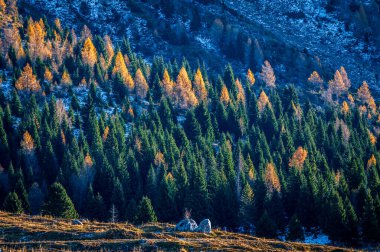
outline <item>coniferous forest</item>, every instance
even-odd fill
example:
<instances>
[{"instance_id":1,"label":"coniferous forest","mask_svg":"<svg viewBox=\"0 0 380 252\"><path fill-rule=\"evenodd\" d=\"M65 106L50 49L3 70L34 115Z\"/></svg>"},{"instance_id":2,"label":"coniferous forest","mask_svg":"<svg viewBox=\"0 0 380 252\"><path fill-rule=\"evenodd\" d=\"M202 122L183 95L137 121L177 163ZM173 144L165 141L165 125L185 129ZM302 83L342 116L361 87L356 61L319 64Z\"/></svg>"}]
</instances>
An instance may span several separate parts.
<instances>
[{"instance_id":1,"label":"coniferous forest","mask_svg":"<svg viewBox=\"0 0 380 252\"><path fill-rule=\"evenodd\" d=\"M376 140L380 132L380 113L367 83L351 83L349 76L343 66L329 77L312 71L309 79L302 80L306 87L300 89L277 78L269 60L264 62L261 69L235 69L229 64L222 73L209 72L200 58L198 65L190 64L185 58L180 61L164 59L158 55L149 63L133 50L132 44L137 42L121 39L113 42L110 37L92 33L86 26L77 31L56 20L52 23L45 18L37 20L19 15L16 2L0 0L0 205L2 210L15 213L40 214L66 218L87 218L91 220L128 222L138 224L154 221L175 223L181 219L185 210L189 210L193 219L210 218L214 226L233 231L249 232L260 237L275 238L284 233L289 240L302 240L305 230L320 229L333 241L354 245L380 242L380 143Z\"/></svg>"}]
</instances>

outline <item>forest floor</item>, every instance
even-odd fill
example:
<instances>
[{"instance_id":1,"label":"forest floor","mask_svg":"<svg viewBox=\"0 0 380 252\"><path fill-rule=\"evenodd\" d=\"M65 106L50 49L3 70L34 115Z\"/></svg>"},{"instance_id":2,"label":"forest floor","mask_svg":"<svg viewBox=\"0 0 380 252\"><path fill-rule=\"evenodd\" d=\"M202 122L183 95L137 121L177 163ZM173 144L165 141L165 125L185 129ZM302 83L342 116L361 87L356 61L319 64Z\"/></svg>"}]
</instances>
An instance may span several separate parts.
<instances>
[{"instance_id":1,"label":"forest floor","mask_svg":"<svg viewBox=\"0 0 380 252\"><path fill-rule=\"evenodd\" d=\"M173 232L174 225L158 223L145 224L137 227L127 223L105 223L84 221L82 225L73 225L71 220L57 219L47 217L22 215L0 212L0 251L106 251L290 251L354 251L350 249L328 246L304 244L258 238L249 235L232 233L216 230L209 234Z\"/></svg>"}]
</instances>

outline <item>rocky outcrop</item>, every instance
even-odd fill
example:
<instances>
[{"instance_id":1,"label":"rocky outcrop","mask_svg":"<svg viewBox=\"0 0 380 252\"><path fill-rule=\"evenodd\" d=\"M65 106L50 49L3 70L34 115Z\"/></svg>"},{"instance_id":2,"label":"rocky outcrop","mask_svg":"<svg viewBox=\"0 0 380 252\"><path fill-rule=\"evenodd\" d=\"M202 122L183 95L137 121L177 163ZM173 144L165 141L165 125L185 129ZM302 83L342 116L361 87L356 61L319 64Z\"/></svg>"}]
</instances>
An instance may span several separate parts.
<instances>
[{"instance_id":1,"label":"rocky outcrop","mask_svg":"<svg viewBox=\"0 0 380 252\"><path fill-rule=\"evenodd\" d=\"M204 219L204 220L200 222L199 226L196 228L195 232L210 233L211 233L211 221L208 219Z\"/></svg>"},{"instance_id":2,"label":"rocky outcrop","mask_svg":"<svg viewBox=\"0 0 380 252\"><path fill-rule=\"evenodd\" d=\"M194 232L211 233L211 221L208 219L206 219L200 222L199 227L197 224L193 219L183 219L176 225L175 230L175 231L184 232Z\"/></svg>"},{"instance_id":3,"label":"rocky outcrop","mask_svg":"<svg viewBox=\"0 0 380 252\"><path fill-rule=\"evenodd\" d=\"M184 219L177 224L175 228L176 231L185 232L194 232L198 227L197 223L192 219Z\"/></svg>"}]
</instances>

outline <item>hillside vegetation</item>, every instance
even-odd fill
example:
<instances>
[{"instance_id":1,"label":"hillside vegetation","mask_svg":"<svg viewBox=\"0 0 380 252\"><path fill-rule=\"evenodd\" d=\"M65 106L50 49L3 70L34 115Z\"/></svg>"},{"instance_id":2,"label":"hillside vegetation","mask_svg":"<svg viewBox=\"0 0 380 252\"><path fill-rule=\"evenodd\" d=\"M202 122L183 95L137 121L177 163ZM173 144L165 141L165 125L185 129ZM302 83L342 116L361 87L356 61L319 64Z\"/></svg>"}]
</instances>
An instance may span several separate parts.
<instances>
[{"instance_id":1,"label":"hillside vegetation","mask_svg":"<svg viewBox=\"0 0 380 252\"><path fill-rule=\"evenodd\" d=\"M351 251L351 250L329 246L307 245L299 243L290 243L258 238L247 235L225 232L218 230L214 230L211 234L189 233L183 233L173 232L173 225L157 223L150 223L137 227L129 224L115 223L84 222L83 226L72 225L70 220L48 218L46 217L32 217L25 215L17 215L0 212L0 249L3 251L21 251L24 249L39 251L50 251L54 250L67 251L74 251L78 250L85 251L99 250L108 251L150 251L148 250L159 251L290 251Z\"/></svg>"},{"instance_id":2,"label":"hillside vegetation","mask_svg":"<svg viewBox=\"0 0 380 252\"><path fill-rule=\"evenodd\" d=\"M313 232L327 234L329 241L351 246L376 246L380 241L380 116L378 103L372 95L367 81L353 82L344 66L338 68L333 75L323 75L311 70L308 77L298 80L304 84L300 90L279 77L270 60L261 60L259 68L236 69L231 65L226 65L223 71L210 71L199 57L199 64L190 64L186 58L167 60L157 54L150 62L133 50L128 39L116 40L91 31L86 25L77 30L58 20L36 19L19 14L16 0L0 1L0 206L4 211L73 219L82 217L98 221L127 221L136 225L151 222L171 223L181 219L186 209L196 221L210 219L213 225L231 231L239 231L267 238L283 238L290 241L305 241L305 233Z\"/></svg>"}]
</instances>

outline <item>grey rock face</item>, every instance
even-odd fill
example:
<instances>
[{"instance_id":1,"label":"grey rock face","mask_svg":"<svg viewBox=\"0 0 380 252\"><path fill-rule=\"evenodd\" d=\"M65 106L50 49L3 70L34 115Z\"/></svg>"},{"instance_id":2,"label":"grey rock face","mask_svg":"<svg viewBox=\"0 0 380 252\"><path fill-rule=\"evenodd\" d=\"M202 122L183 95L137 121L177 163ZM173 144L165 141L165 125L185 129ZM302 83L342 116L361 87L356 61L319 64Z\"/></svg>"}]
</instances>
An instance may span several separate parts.
<instances>
[{"instance_id":1,"label":"grey rock face","mask_svg":"<svg viewBox=\"0 0 380 252\"><path fill-rule=\"evenodd\" d=\"M192 219L184 219L177 224L175 228L176 231L185 232L194 232L198 227L197 223Z\"/></svg>"},{"instance_id":2,"label":"grey rock face","mask_svg":"<svg viewBox=\"0 0 380 252\"><path fill-rule=\"evenodd\" d=\"M198 232L207 233L211 233L211 221L208 219L203 219L205 220L201 221L198 227L195 231Z\"/></svg>"}]
</instances>

